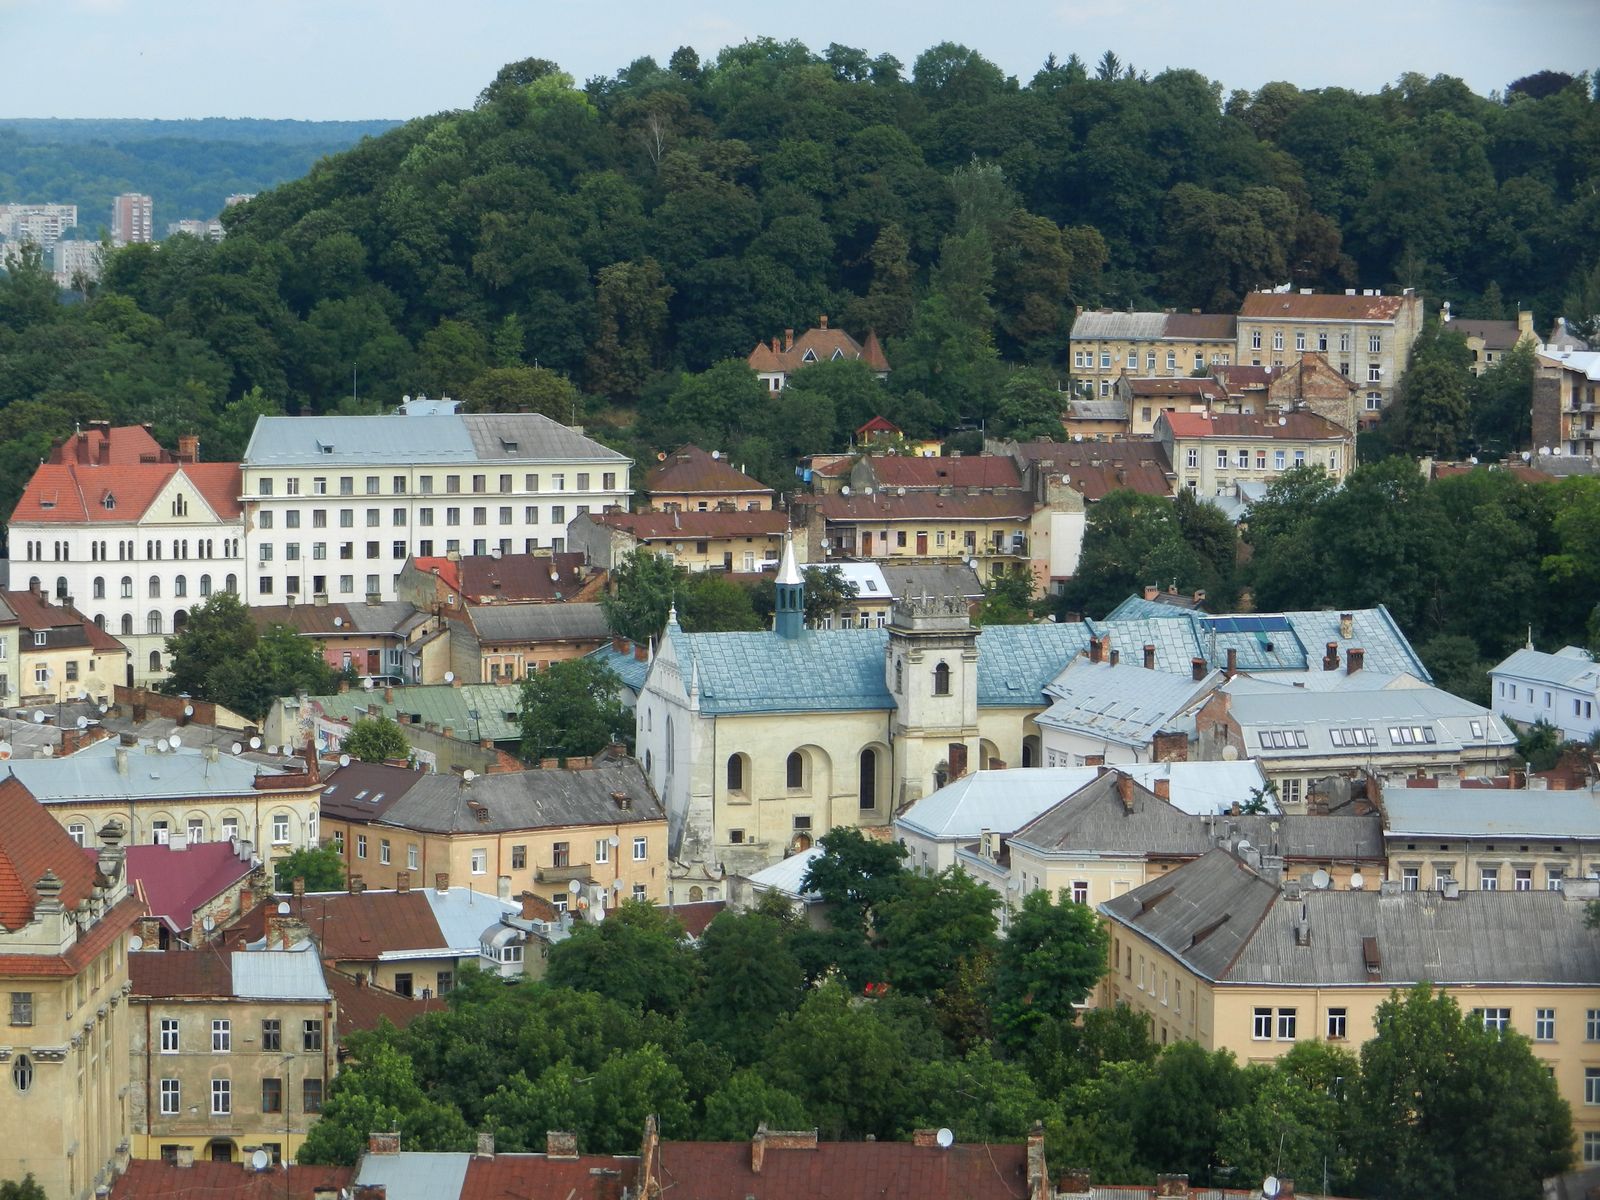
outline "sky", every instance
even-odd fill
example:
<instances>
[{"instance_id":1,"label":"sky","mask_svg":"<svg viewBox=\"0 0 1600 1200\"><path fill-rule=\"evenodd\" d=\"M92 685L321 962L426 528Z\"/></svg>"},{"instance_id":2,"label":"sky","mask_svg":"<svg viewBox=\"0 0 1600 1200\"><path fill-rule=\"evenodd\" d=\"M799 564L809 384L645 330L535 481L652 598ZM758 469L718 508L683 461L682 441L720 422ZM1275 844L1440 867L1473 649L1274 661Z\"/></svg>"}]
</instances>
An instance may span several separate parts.
<instances>
[{"instance_id":1,"label":"sky","mask_svg":"<svg viewBox=\"0 0 1600 1200\"><path fill-rule=\"evenodd\" d=\"M580 82L648 55L664 63L678 45L691 45L707 60L723 47L761 36L797 38L816 51L835 41L912 63L923 49L947 39L973 48L1025 82L1049 53L1095 61L1106 48L1142 71L1191 66L1232 90L1283 78L1304 87L1341 86L1372 92L1408 71L1459 76L1481 94L1545 67L1573 72L1600 69L1600 0L1328 0L1314 5L1282 0L855 0L438 0L215 0L209 4L140 0L0 0L0 44L7 48L0 76L0 117L402 119L469 105L503 63L532 56L555 60Z\"/></svg>"}]
</instances>

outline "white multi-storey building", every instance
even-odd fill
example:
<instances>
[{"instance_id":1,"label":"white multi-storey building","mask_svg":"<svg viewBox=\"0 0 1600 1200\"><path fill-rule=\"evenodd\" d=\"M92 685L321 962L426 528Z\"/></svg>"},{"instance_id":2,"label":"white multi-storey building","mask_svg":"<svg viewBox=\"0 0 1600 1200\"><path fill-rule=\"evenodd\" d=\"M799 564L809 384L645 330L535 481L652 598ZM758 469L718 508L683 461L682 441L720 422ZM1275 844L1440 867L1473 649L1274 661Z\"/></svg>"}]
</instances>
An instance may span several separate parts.
<instances>
[{"instance_id":1,"label":"white multi-storey building","mask_svg":"<svg viewBox=\"0 0 1600 1200\"><path fill-rule=\"evenodd\" d=\"M143 426L111 428L108 422L94 422L59 445L36 471L15 508L8 529L13 585L25 589L37 581L41 591L59 601L69 601L129 648L129 683L147 683L168 673L166 638L185 624L190 608L217 590L240 591L243 575L239 464L198 462L198 439L182 437L177 454L162 450Z\"/></svg>"},{"instance_id":2,"label":"white multi-storey building","mask_svg":"<svg viewBox=\"0 0 1600 1200\"><path fill-rule=\"evenodd\" d=\"M1555 653L1539 652L1530 645L1515 651L1490 671L1493 708L1508 718L1522 725L1530 725L1542 720L1557 727L1565 740L1584 742L1600 731L1600 664L1582 647L1568 646Z\"/></svg>"},{"instance_id":3,"label":"white multi-storey building","mask_svg":"<svg viewBox=\"0 0 1600 1200\"><path fill-rule=\"evenodd\" d=\"M582 513L628 503L630 459L547 417L536 414L433 414L260 418L242 464L246 593L249 604L279 604L291 599L394 599L396 580L409 557L565 550L566 524Z\"/></svg>"},{"instance_id":4,"label":"white multi-storey building","mask_svg":"<svg viewBox=\"0 0 1600 1200\"><path fill-rule=\"evenodd\" d=\"M64 231L77 226L77 206L72 204L0 204L0 238L21 242L31 242L49 250L63 235Z\"/></svg>"}]
</instances>

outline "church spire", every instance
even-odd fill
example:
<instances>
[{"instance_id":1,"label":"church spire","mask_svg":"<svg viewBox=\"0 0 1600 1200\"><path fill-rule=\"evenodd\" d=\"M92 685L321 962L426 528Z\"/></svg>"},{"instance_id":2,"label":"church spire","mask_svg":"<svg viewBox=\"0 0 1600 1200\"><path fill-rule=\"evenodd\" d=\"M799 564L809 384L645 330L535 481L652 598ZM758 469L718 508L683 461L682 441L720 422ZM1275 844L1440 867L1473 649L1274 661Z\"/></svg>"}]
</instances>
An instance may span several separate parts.
<instances>
[{"instance_id":1,"label":"church spire","mask_svg":"<svg viewBox=\"0 0 1600 1200\"><path fill-rule=\"evenodd\" d=\"M782 558L775 583L775 611L774 628L778 635L790 640L798 639L804 627L804 579L796 563L791 536L786 536Z\"/></svg>"}]
</instances>

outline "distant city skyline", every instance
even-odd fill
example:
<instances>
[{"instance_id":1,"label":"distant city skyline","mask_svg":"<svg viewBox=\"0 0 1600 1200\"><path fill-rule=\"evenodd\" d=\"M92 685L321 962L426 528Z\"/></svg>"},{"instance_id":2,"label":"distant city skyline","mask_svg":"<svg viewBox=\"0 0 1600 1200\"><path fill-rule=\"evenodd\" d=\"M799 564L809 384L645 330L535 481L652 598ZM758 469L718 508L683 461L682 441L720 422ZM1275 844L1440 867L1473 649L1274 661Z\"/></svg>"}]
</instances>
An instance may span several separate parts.
<instances>
[{"instance_id":1,"label":"distant city skyline","mask_svg":"<svg viewBox=\"0 0 1600 1200\"><path fill-rule=\"evenodd\" d=\"M817 52L833 41L900 58L909 72L918 53L941 41L963 42L1026 83L1049 53L1095 61L1108 48L1140 71L1192 67L1233 91L1284 78L1303 87L1341 86L1371 93L1408 71L1458 76L1483 95L1544 67L1573 72L1600 68L1600 5L1591 0L1528 0L1516 5L1490 0L1349 0L1337 6L1301 10L1267 0L1010 0L990 7L942 0L818 0L802 5L706 0L675 4L620 0L596 7L511 0L469 0L444 8L411 0L344 0L336 5L290 0L255 6L231 5L211 19L197 19L192 10L117 0L0 0L0 24L14 50L0 79L0 117L198 118L211 116L319 120L404 119L470 105L504 62L534 56L553 59L577 79L613 74L644 55L664 64L676 46L691 45L707 60L726 47L756 37L797 38Z\"/></svg>"}]
</instances>

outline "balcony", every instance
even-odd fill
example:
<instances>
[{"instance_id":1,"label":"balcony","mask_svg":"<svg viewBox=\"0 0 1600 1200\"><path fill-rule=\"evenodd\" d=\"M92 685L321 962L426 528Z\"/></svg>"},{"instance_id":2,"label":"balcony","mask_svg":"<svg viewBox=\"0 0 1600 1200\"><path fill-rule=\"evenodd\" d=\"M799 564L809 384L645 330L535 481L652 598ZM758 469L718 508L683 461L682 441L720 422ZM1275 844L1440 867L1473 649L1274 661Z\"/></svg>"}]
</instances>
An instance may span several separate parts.
<instances>
[{"instance_id":1,"label":"balcony","mask_svg":"<svg viewBox=\"0 0 1600 1200\"><path fill-rule=\"evenodd\" d=\"M566 865L542 865L536 868L535 876L537 881L543 883L565 883L575 880L586 883L592 882L592 863L574 863Z\"/></svg>"}]
</instances>

